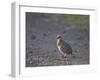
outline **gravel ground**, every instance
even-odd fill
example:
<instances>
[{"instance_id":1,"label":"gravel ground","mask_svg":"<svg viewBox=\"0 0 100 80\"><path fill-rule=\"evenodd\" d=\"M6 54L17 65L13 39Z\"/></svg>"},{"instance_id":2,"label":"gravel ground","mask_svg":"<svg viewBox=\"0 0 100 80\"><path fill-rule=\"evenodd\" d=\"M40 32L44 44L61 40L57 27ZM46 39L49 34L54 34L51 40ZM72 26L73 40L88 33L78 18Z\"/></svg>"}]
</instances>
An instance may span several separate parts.
<instances>
[{"instance_id":1,"label":"gravel ground","mask_svg":"<svg viewBox=\"0 0 100 80\"><path fill-rule=\"evenodd\" d=\"M37 13L36 14L32 13L26 13L26 67L31 67L46 66L50 66L67 65L78 65L89 64L89 31L80 26L81 27L74 26L71 24L67 23L64 16L60 15L56 15L48 16L47 14L43 14ZM72 55L73 53L74 57L70 57L69 55L68 59L62 57L61 53L58 50L56 46L56 36L57 34L61 34L64 40L71 46L73 50Z\"/></svg>"}]
</instances>

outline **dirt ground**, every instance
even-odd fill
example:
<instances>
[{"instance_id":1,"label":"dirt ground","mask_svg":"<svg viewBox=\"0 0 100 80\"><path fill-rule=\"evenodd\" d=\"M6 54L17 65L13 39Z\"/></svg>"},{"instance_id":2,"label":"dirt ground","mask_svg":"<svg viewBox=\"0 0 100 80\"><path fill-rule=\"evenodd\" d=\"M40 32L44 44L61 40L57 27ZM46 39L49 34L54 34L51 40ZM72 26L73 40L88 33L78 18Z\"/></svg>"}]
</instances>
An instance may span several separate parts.
<instances>
[{"instance_id":1,"label":"dirt ground","mask_svg":"<svg viewBox=\"0 0 100 80\"><path fill-rule=\"evenodd\" d=\"M45 66L50 66L67 65L78 65L89 64L89 30L83 28L85 27L80 25L80 27L75 26L72 24L67 22L66 18L62 15L52 15L37 13L26 13L26 67L30 67ZM58 50L56 46L56 38L57 34L60 34L63 38L72 48L72 53L74 56L75 57L70 57L67 59L62 57L62 55ZM69 62L70 60L70 64Z\"/></svg>"}]
</instances>

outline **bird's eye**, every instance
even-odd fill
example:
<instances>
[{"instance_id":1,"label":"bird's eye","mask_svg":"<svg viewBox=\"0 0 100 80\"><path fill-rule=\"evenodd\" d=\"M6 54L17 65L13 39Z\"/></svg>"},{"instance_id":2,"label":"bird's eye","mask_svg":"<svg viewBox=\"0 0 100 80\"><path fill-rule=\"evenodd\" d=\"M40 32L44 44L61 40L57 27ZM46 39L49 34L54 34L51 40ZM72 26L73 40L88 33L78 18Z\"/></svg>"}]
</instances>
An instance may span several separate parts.
<instances>
[{"instance_id":1,"label":"bird's eye","mask_svg":"<svg viewBox=\"0 0 100 80\"><path fill-rule=\"evenodd\" d=\"M58 37L56 38L59 39L62 37L60 36Z\"/></svg>"}]
</instances>

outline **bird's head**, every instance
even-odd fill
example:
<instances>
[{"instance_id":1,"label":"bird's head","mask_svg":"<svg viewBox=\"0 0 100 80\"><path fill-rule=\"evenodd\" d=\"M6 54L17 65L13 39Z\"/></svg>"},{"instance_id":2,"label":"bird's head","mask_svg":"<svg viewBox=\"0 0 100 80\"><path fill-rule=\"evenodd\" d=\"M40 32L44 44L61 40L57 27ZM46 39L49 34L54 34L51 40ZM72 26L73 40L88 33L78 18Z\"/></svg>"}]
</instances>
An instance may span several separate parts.
<instances>
[{"instance_id":1,"label":"bird's head","mask_svg":"<svg viewBox=\"0 0 100 80\"><path fill-rule=\"evenodd\" d=\"M62 39L61 35L58 34L57 37L57 39Z\"/></svg>"}]
</instances>

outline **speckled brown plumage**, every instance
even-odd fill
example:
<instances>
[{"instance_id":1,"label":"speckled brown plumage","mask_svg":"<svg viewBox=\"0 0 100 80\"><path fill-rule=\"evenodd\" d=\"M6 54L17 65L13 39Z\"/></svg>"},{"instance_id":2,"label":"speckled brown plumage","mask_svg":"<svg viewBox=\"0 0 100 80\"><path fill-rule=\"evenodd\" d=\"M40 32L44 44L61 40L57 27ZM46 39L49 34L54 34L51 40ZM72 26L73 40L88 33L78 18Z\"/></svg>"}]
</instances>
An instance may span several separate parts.
<instances>
[{"instance_id":1,"label":"speckled brown plumage","mask_svg":"<svg viewBox=\"0 0 100 80\"><path fill-rule=\"evenodd\" d=\"M57 46L58 50L62 53L64 57L70 54L72 54L72 49L70 45L64 41L60 35L57 35Z\"/></svg>"}]
</instances>

